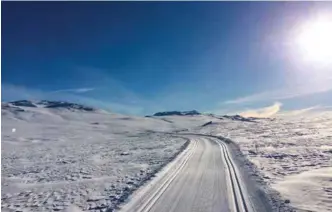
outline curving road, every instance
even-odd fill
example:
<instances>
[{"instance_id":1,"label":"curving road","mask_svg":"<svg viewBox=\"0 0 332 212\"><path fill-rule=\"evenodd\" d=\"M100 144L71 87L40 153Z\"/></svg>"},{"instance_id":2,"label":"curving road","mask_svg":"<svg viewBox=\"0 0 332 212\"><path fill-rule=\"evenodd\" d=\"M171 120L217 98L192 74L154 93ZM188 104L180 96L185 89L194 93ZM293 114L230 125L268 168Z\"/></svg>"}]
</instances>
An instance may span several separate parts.
<instances>
[{"instance_id":1,"label":"curving road","mask_svg":"<svg viewBox=\"0 0 332 212\"><path fill-rule=\"evenodd\" d=\"M230 156L226 145L218 139L199 136L190 136L191 143L185 151L179 155L176 159L157 175L155 179L150 183L134 194L129 202L123 206L122 211L139 212L170 212L174 211L179 212L226 212L230 211L235 212L249 212L248 202L242 187L240 179L237 173L237 170Z\"/></svg>"}]
</instances>

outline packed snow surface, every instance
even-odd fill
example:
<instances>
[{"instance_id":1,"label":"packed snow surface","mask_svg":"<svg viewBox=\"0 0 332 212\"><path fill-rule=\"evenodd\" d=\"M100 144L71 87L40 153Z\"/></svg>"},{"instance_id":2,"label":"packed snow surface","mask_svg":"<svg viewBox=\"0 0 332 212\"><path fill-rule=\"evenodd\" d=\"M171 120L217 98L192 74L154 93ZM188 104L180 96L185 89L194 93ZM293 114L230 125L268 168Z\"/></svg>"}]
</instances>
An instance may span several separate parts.
<instances>
[{"instance_id":1,"label":"packed snow surface","mask_svg":"<svg viewBox=\"0 0 332 212\"><path fill-rule=\"evenodd\" d=\"M257 119L253 122L243 121L231 121L224 119L210 124L199 129L199 133L224 136L231 139L238 144L242 152L249 160L253 164L251 168L258 174L263 183L279 192L286 202L290 202L290 205L294 207L296 211L313 211L317 212L332 211L332 112L318 112L303 116L289 117L279 117L272 119Z\"/></svg>"},{"instance_id":2,"label":"packed snow surface","mask_svg":"<svg viewBox=\"0 0 332 212\"><path fill-rule=\"evenodd\" d=\"M75 111L69 110L73 106L53 108L32 106L26 102L20 104L2 105L2 168L2 180L1 184L2 198L2 211L61 211L73 204L82 210L97 211L104 211L108 208L112 208L127 197L129 193L152 176L158 169L169 161L183 148L187 140L182 138L154 133L148 131L172 131L174 127L165 121L149 118L131 117L95 111L88 111L80 107L75 107Z\"/></svg>"},{"instance_id":3,"label":"packed snow surface","mask_svg":"<svg viewBox=\"0 0 332 212\"><path fill-rule=\"evenodd\" d=\"M228 137L239 146L243 156L250 162L249 166L259 183L280 194L285 203L290 205L297 211L313 211L326 212L332 209L332 113L328 112L298 117L278 117L271 119L244 118L240 116L222 116L180 113L180 115L164 113L160 116L140 117L119 115L72 103L44 101L38 102L21 101L2 104L2 122L1 157L2 161L1 202L3 211L60 211L67 210L100 211L113 210L137 188L152 177L157 171L175 157L189 143L185 136L164 133L171 132L180 134L188 132Z\"/></svg>"}]
</instances>

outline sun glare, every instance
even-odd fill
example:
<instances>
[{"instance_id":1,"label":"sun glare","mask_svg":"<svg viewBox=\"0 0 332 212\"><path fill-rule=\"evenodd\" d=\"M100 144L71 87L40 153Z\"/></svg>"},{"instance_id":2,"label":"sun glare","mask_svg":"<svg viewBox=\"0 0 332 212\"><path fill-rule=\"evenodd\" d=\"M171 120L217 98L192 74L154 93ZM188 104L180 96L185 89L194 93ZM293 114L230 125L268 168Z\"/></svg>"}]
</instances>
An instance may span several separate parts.
<instances>
[{"instance_id":1,"label":"sun glare","mask_svg":"<svg viewBox=\"0 0 332 212\"><path fill-rule=\"evenodd\" d=\"M299 31L298 35L295 41L302 57L306 61L315 62L322 64L332 64L332 17L322 17L312 20L302 26Z\"/></svg>"}]
</instances>

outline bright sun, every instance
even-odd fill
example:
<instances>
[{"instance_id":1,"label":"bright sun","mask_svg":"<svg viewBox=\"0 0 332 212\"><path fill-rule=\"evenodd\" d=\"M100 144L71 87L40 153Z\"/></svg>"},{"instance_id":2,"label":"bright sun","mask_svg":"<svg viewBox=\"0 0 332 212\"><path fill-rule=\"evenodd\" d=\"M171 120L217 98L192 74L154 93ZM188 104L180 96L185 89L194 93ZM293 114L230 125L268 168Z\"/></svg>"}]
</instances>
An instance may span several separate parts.
<instances>
[{"instance_id":1,"label":"bright sun","mask_svg":"<svg viewBox=\"0 0 332 212\"><path fill-rule=\"evenodd\" d=\"M295 41L300 52L304 60L317 63L323 64L332 63L332 17L320 17L312 20L305 24L301 27Z\"/></svg>"}]
</instances>

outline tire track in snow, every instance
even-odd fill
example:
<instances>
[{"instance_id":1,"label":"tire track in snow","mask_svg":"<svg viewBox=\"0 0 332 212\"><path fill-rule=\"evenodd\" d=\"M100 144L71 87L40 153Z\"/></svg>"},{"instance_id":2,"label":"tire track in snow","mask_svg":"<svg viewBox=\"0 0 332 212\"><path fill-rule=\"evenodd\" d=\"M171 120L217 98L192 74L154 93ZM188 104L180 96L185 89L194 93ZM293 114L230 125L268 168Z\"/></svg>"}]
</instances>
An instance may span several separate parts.
<instances>
[{"instance_id":1,"label":"tire track in snow","mask_svg":"<svg viewBox=\"0 0 332 212\"><path fill-rule=\"evenodd\" d=\"M220 140L217 141L213 139L210 139L218 143L220 147L222 154L224 158L224 161L227 167L229 179L231 184L230 186L232 191L232 197L234 201L234 211L239 212L249 212L249 211L242 187L241 186L237 171L236 170L235 166L229 154L229 152L225 143L224 142L220 142Z\"/></svg>"},{"instance_id":2,"label":"tire track in snow","mask_svg":"<svg viewBox=\"0 0 332 212\"><path fill-rule=\"evenodd\" d=\"M130 202L122 207L121 211L126 212L134 211L139 212L149 211L153 205L165 191L178 174L188 161L194 152L197 147L197 141L191 141L190 145L188 145L187 149L178 155L176 159L169 164L161 173L146 186L136 192L135 195L141 197L141 199L134 199L134 201ZM157 190L151 194L151 189ZM176 166L178 162L180 165ZM147 195L147 199L145 198Z\"/></svg>"},{"instance_id":3,"label":"tire track in snow","mask_svg":"<svg viewBox=\"0 0 332 212\"><path fill-rule=\"evenodd\" d=\"M198 142L210 142L209 150L205 149L199 151L208 151L212 154L215 151L219 152L218 160L207 160L210 161L217 161L213 163L219 163L219 167L213 165L219 169L211 171L224 171L223 175L227 177L227 189L228 193L224 191L220 191L216 188L212 196L215 198L215 194L217 191L217 198L220 198L220 192L225 192L222 194L224 198L228 199L229 205L227 206L223 205L222 208L228 208L228 211L237 212L252 212L255 210L251 206L240 178L238 173L239 173L231 157L227 146L222 139L214 136L210 136L193 134L176 134L176 136L182 136L186 135L191 140L192 146L187 151L182 154L180 154L174 162L179 164L175 169L171 167L156 180L154 180L159 182L147 189L146 192L142 192L138 195L133 196L134 201L130 202L122 208L122 211L130 211L141 212L158 211L157 208L161 208L164 211L179 211L179 208L183 208L187 209L186 204L194 200L195 210L201 211L204 206L207 202L202 198L202 194L197 195L197 193L193 194L188 193L192 198L182 196L183 192L178 192L185 190L191 191L195 189L191 188L188 188L188 185L183 184L184 180L180 178L188 177L189 181L191 176L185 176L188 171L188 163L190 163L194 154L198 152ZM192 179L202 179L203 174L207 174L203 172L209 172L208 167L210 164L205 162L209 156L205 156L203 160L199 159L197 162L207 164L202 168L206 171L201 170L197 172L202 175ZM209 179L205 177L205 183L214 183L222 179ZM175 201L165 200L165 194L167 198L170 194L172 198L176 198ZM197 184L192 184L196 189L202 186L201 181ZM220 162L224 164L224 168L220 169ZM216 205L209 206L216 210ZM196 142L195 137L201 140ZM179 186L180 181L180 187L174 187L175 185ZM216 157L214 154L210 157ZM176 197L172 196L182 194ZM214 142L216 146L212 145ZM183 199L184 203L180 201ZM186 166L186 172L184 170ZM202 192L200 189L198 192ZM207 152L205 154L209 155ZM210 199L205 200L210 201Z\"/></svg>"}]
</instances>

